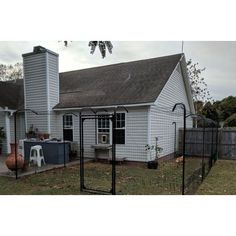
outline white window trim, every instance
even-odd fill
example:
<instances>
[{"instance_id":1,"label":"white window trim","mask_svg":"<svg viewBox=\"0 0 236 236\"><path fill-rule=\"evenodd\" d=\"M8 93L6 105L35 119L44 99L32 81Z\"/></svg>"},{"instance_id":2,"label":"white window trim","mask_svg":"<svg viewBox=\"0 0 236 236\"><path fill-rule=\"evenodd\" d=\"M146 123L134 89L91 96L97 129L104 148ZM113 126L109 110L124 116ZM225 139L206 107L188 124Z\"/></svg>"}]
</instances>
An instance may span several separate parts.
<instances>
[{"instance_id":1,"label":"white window trim","mask_svg":"<svg viewBox=\"0 0 236 236\"><path fill-rule=\"evenodd\" d=\"M125 112L120 112L122 111L116 113L118 114L123 113L125 116L125 127L123 128L115 128L121 130L125 130L125 143L123 144L115 144L121 146L122 146L126 145L127 139L126 124L127 126L127 113Z\"/></svg>"},{"instance_id":2,"label":"white window trim","mask_svg":"<svg viewBox=\"0 0 236 236\"><path fill-rule=\"evenodd\" d=\"M110 118L109 121L109 140L110 140L109 144L112 144L112 122ZM99 132L97 131L99 131L98 124L98 119L96 119L96 129L97 127L96 135L96 139L98 145L98 136ZM102 115L104 114L99 114Z\"/></svg>"},{"instance_id":3,"label":"white window trim","mask_svg":"<svg viewBox=\"0 0 236 236\"><path fill-rule=\"evenodd\" d=\"M5 129L6 137L7 153L7 154L11 153L11 149L10 145L11 141L10 126L10 119L9 114L7 111L5 114L5 127L4 127Z\"/></svg>"},{"instance_id":4,"label":"white window trim","mask_svg":"<svg viewBox=\"0 0 236 236\"><path fill-rule=\"evenodd\" d=\"M122 146L126 145L127 139L126 124L127 126L127 114L124 112L120 112L122 111L118 112L115 114L119 114L123 113L125 116L125 127L123 128L117 128L115 129L125 130L125 143L123 144L115 144L118 145ZM110 143L111 145L113 140L112 139L113 135L112 130L112 123L111 119L109 119L110 121L110 128L109 126L110 132L109 131L110 136L109 134L110 138ZM96 120L97 124L97 130L96 135L97 137L96 138L98 144L98 133L99 135L98 129L99 131L98 126L98 119Z\"/></svg>"},{"instance_id":5,"label":"white window trim","mask_svg":"<svg viewBox=\"0 0 236 236\"><path fill-rule=\"evenodd\" d=\"M65 125L65 121L63 121L64 125L65 126L62 128L66 129L73 129L74 128L74 124L73 115L67 114L63 116L63 120L66 116L71 116L72 118L72 126L70 127L66 127Z\"/></svg>"}]
</instances>

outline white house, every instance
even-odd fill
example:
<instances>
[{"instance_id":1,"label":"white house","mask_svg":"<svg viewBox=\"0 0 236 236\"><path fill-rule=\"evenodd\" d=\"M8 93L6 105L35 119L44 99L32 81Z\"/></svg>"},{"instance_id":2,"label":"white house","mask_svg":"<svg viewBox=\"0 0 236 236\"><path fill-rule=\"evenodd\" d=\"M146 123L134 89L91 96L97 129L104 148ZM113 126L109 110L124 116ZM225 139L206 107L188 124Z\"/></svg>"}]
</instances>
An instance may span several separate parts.
<instances>
[{"instance_id":1,"label":"white house","mask_svg":"<svg viewBox=\"0 0 236 236\"><path fill-rule=\"evenodd\" d=\"M149 154L145 149L146 144L155 145L158 136L158 145L163 149L161 157L171 156L174 151L174 127L172 122L176 122L177 128L183 126L183 119L180 115L181 109L175 112L170 111L174 104L180 102L184 103L188 111L194 113L194 107L186 67L185 54L180 54L105 66L67 72L59 73L59 55L38 45L31 53L23 54L24 79L13 82L0 82L0 127L4 127L6 135L3 145L3 154L10 153L9 143L14 141L14 119L13 114L15 110L31 109L39 113L39 116L28 111L24 113L19 113L17 120L17 139L23 139L31 124L42 132L49 133L51 137L65 139L79 143L79 118L69 113L78 114L82 109L84 114L92 114L90 108L96 111L100 114L112 112L115 107L124 106L128 109L128 113L118 107L117 126L117 142L116 153L117 157L123 157L131 161L145 162L149 160ZM102 133L108 137L102 141L112 143L111 122L101 118L96 124L94 120L85 121L84 135L85 157L94 157L94 150L92 145L102 142L101 137ZM66 112L65 128L63 131L63 116ZM193 123L187 123L187 127L191 127Z\"/></svg>"}]
</instances>

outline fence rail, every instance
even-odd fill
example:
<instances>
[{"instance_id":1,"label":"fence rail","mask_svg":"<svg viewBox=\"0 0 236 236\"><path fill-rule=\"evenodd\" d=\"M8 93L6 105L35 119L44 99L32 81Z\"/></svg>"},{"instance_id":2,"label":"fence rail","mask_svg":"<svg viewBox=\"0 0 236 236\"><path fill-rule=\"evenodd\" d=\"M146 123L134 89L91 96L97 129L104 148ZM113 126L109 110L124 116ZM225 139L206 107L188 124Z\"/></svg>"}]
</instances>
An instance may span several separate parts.
<instances>
[{"instance_id":1,"label":"fence rail","mask_svg":"<svg viewBox=\"0 0 236 236\"><path fill-rule=\"evenodd\" d=\"M236 159L236 128L219 128L216 136L217 130L215 127L214 129L210 128L205 128L205 140L204 144L203 143L203 128L190 128L186 130L186 155L193 156L202 156L203 145L204 145L204 154L206 157L210 157L212 154L212 148L216 148L218 145L218 158L223 159ZM179 129L179 153L182 153L182 143L183 129Z\"/></svg>"}]
</instances>

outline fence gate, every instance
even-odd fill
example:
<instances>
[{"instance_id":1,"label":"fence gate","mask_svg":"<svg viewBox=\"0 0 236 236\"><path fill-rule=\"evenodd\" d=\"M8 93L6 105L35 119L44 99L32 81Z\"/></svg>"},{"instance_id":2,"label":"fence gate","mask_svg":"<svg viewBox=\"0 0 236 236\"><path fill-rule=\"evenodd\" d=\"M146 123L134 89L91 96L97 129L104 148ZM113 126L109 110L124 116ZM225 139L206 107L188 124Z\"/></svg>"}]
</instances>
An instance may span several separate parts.
<instances>
[{"instance_id":1,"label":"fence gate","mask_svg":"<svg viewBox=\"0 0 236 236\"><path fill-rule=\"evenodd\" d=\"M115 114L110 114L96 115L98 114L90 115L84 115L80 114L80 188L81 192L85 192L101 194L110 194L115 195L116 193L116 152L115 148L116 148L115 142L116 128L115 130L116 124L116 112L113 113ZM86 129L85 121L95 121L95 122L99 119L107 119L111 121L112 123L112 136L113 134L112 143L112 156L111 163L112 161L111 176L110 189L108 190L101 189L101 187L99 186L87 186L90 184L86 182L86 180L85 176L86 176L84 165L84 153L85 149L84 147L87 143L87 145L91 146L90 140L86 143L84 133L89 132ZM88 124L87 127L91 127ZM94 131L91 132L94 133Z\"/></svg>"}]
</instances>

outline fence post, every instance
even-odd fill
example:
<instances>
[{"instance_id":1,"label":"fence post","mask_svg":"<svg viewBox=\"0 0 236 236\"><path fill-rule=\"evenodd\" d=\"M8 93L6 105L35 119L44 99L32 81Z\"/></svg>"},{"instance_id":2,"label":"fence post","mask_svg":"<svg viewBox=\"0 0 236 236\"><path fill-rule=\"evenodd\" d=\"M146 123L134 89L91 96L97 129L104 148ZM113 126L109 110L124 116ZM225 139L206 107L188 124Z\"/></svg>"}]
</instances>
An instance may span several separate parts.
<instances>
[{"instance_id":1,"label":"fence post","mask_svg":"<svg viewBox=\"0 0 236 236\"><path fill-rule=\"evenodd\" d=\"M202 181L204 180L205 174L205 121L203 121L203 129L202 127L203 131L203 137L202 142L203 146L202 151Z\"/></svg>"},{"instance_id":2,"label":"fence post","mask_svg":"<svg viewBox=\"0 0 236 236\"><path fill-rule=\"evenodd\" d=\"M222 158L223 156L223 147L222 143L223 137L223 128L220 128L219 131L218 143L219 153L219 158Z\"/></svg>"},{"instance_id":3,"label":"fence post","mask_svg":"<svg viewBox=\"0 0 236 236\"><path fill-rule=\"evenodd\" d=\"M183 111L183 124L184 128L183 135L183 160L182 177L182 195L186 194L185 193L185 156L186 140L186 109L185 104L181 103L176 103L172 109L172 112L174 112L177 106L180 105L182 107Z\"/></svg>"}]
</instances>

